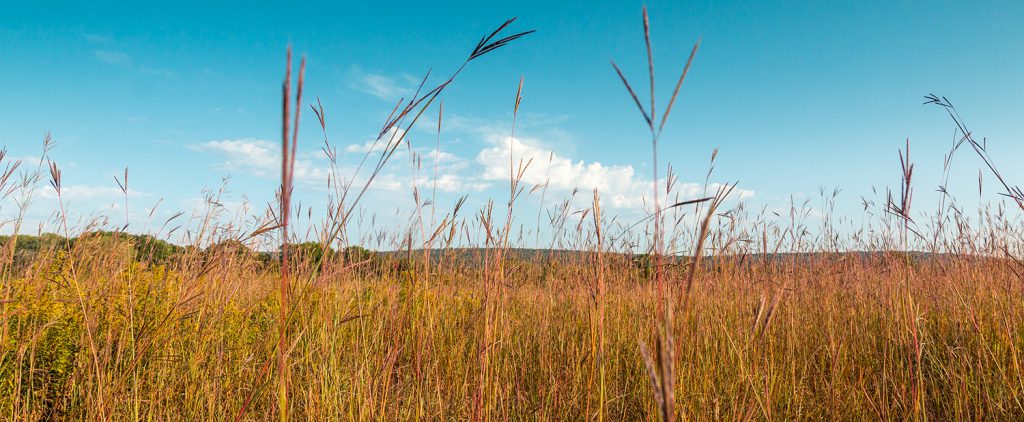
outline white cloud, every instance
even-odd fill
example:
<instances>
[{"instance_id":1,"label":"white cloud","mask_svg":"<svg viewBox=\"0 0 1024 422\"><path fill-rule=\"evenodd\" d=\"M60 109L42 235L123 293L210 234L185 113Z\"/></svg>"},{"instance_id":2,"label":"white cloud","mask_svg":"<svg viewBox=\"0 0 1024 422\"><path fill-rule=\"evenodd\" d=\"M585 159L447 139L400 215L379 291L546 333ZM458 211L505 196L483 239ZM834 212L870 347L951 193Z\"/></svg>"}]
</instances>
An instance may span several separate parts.
<instances>
[{"instance_id":1,"label":"white cloud","mask_svg":"<svg viewBox=\"0 0 1024 422\"><path fill-rule=\"evenodd\" d=\"M385 142L368 141L362 144L350 144L345 148L345 152L350 153L360 153L375 152L379 152L383 151L385 146Z\"/></svg>"},{"instance_id":2,"label":"white cloud","mask_svg":"<svg viewBox=\"0 0 1024 422\"><path fill-rule=\"evenodd\" d=\"M534 185L548 183L551 189L570 190L577 188L589 190L596 188L604 196L611 206L616 208L637 207L642 205L644 194L650 184L637 177L633 167L628 165L618 165L606 166L599 162L586 163L581 160L575 162L552 151L536 146L537 141L517 138L504 137L493 146L482 149L475 160L483 166L482 178L486 180L510 180L510 143L513 163L518 167L520 159L524 165L529 163L522 177L522 182Z\"/></svg>"},{"instance_id":3,"label":"white cloud","mask_svg":"<svg viewBox=\"0 0 1024 422\"><path fill-rule=\"evenodd\" d=\"M404 185L395 174L381 174L375 178L371 187L377 189L391 191L396 191L402 189ZM354 184L354 186L360 186L366 182L359 182Z\"/></svg>"},{"instance_id":4,"label":"white cloud","mask_svg":"<svg viewBox=\"0 0 1024 422\"><path fill-rule=\"evenodd\" d=\"M445 152L434 149L423 155L423 159L432 163L436 161L438 163L448 163L461 162L462 159L451 153Z\"/></svg>"},{"instance_id":5,"label":"white cloud","mask_svg":"<svg viewBox=\"0 0 1024 422\"><path fill-rule=\"evenodd\" d=\"M273 179L280 177L281 163L280 144L264 140L254 139L232 139L217 141L209 141L190 147L196 150L215 153L223 157L217 165L219 169L260 177ZM312 187L327 187L331 171L322 153L318 151L304 154L300 151L295 162L294 176L297 183ZM401 177L390 173L382 173L375 177L371 189L392 191L399 190L405 186ZM355 170L345 167L340 167L342 182L349 182L352 175L349 171ZM362 176L351 182L353 187L361 187L365 180Z\"/></svg>"},{"instance_id":6,"label":"white cloud","mask_svg":"<svg viewBox=\"0 0 1024 422\"><path fill-rule=\"evenodd\" d=\"M224 160L217 165L221 168L230 171L236 171L261 177L273 178L279 176L281 171L281 157L279 144L263 140L251 139L236 139L233 140L209 141L193 146L195 150L214 152L224 156ZM311 183L321 183L326 184L329 171L325 166L318 166L310 160L297 158L295 159L294 176L296 181Z\"/></svg>"},{"instance_id":7,"label":"white cloud","mask_svg":"<svg viewBox=\"0 0 1024 422\"><path fill-rule=\"evenodd\" d=\"M510 180L510 144L513 163L518 166L521 161L525 165L529 163L522 175L522 182L533 185L548 183L549 188L566 191L574 189L597 190L611 208L641 208L651 189L651 181L637 175L633 165L606 165L596 161L588 163L582 160L575 161L540 146L537 140L523 138L497 137L493 136L488 140L493 146L485 148L476 156L477 163L483 166L482 180ZM702 193L702 186L697 183L676 183L674 192L684 199L692 198ZM753 196L754 192L737 188L733 197L744 198ZM713 190L719 185L713 184L708 187Z\"/></svg>"},{"instance_id":8,"label":"white cloud","mask_svg":"<svg viewBox=\"0 0 1024 422\"><path fill-rule=\"evenodd\" d=\"M482 191L489 187L489 183L477 180L459 173L468 167L470 163L466 160L454 154L436 149L414 148L413 152L419 160L421 174L417 184L423 189L434 187L444 192ZM345 147L345 152L359 154L384 152L389 143L401 139L406 142L402 136L404 130L397 128L393 128L378 141L368 141L361 144L352 144ZM388 175L386 180L379 176L375 183L378 188L393 190L399 189L402 185L394 175ZM398 147L394 154L390 159L392 164L401 165L409 162L409 151L406 144ZM434 180L435 166L437 178Z\"/></svg>"},{"instance_id":9,"label":"white cloud","mask_svg":"<svg viewBox=\"0 0 1024 422\"><path fill-rule=\"evenodd\" d=\"M451 192L482 191L490 187L490 183L467 180L462 176L455 173L446 173L444 174L439 174L436 181L431 180L432 186L435 182L438 190L445 192Z\"/></svg>"},{"instance_id":10,"label":"white cloud","mask_svg":"<svg viewBox=\"0 0 1024 422\"><path fill-rule=\"evenodd\" d=\"M154 68L135 64L133 59L129 54L121 52L108 50L93 50L94 57L102 62L112 65L121 67L135 71L149 76L168 77L172 77L176 74L170 70Z\"/></svg>"},{"instance_id":11,"label":"white cloud","mask_svg":"<svg viewBox=\"0 0 1024 422\"><path fill-rule=\"evenodd\" d=\"M522 114L516 123L517 128L527 130L536 137L517 137L513 142L507 134L510 129L510 122L481 119L462 115L451 115L445 118L445 127L449 130L466 133L481 137L489 146L482 148L476 157L475 163L483 167L476 178L483 181L510 180L509 146L511 142L514 164L531 162L522 176L523 184L534 185L548 183L549 188L566 192L576 189L587 190L598 189L604 203L611 208L628 209L639 209L644 206L645 199L650 197L652 188L651 179L639 174L634 166L617 164L609 165L598 161L588 162L557 153L545 145L558 144L573 144L573 136L557 127L567 116L533 114ZM676 182L670 200L692 199L705 194L705 187L699 183L682 183ZM755 192L737 187L730 197L734 199L751 198ZM712 183L706 189L707 194L713 194L720 184ZM664 179L658 184L664 188Z\"/></svg>"},{"instance_id":12,"label":"white cloud","mask_svg":"<svg viewBox=\"0 0 1024 422\"><path fill-rule=\"evenodd\" d=\"M413 94L419 81L415 78L406 74L402 74L396 77L389 76L377 73L365 72L358 68L354 68L352 73L354 77L351 86L355 89L374 96L384 100L395 101L403 97L407 99Z\"/></svg>"},{"instance_id":13,"label":"white cloud","mask_svg":"<svg viewBox=\"0 0 1024 422\"><path fill-rule=\"evenodd\" d=\"M611 209L640 209L646 206L651 194L651 179L638 174L634 166L573 159L555 152L537 139L523 138L481 133L487 143L472 160L463 158L453 153L430 148L413 148L419 160L412 174L405 173L400 167L409 168L410 158L406 145L399 147L386 170L375 178L372 189L394 191L406 188L414 181L421 191L435 188L441 192L481 192L493 187L496 181L509 181L510 145L512 149L514 163L529 163L521 178L526 188L547 183L550 189L564 193L577 189L585 191L597 189L601 195L603 203ZM196 150L212 152L223 157L218 166L223 169L268 178L277 178L280 173L280 148L278 143L255 139L229 139L207 142L193 146ZM308 153L296 160L295 173L297 182L313 186L325 186L331 170L322 154ZM713 182L706 187L699 183L676 182L669 200L685 200L713 193L720 185ZM345 150L350 153L376 153L384 150L391 136L386 134L375 146L373 141L348 145ZM365 167L360 175L354 175L354 165L348 167L339 163L342 181L351 181L352 186L362 186L368 174ZM734 200L754 197L754 191L736 188L731 196Z\"/></svg>"},{"instance_id":14,"label":"white cloud","mask_svg":"<svg viewBox=\"0 0 1024 422\"><path fill-rule=\"evenodd\" d=\"M387 147L395 142L405 142L404 136L405 132L400 128L396 127L392 127L389 131L385 133L377 140L369 140L361 144L350 144L344 149L348 153L358 153L379 152L384 151ZM401 148L397 152L404 152L405 150Z\"/></svg>"},{"instance_id":15,"label":"white cloud","mask_svg":"<svg viewBox=\"0 0 1024 422\"><path fill-rule=\"evenodd\" d=\"M261 177L268 177L280 173L281 165L280 147L268 141L251 139L210 141L197 145L195 149L220 153L226 157L219 165L223 168L229 170L238 170Z\"/></svg>"},{"instance_id":16,"label":"white cloud","mask_svg":"<svg viewBox=\"0 0 1024 422\"><path fill-rule=\"evenodd\" d=\"M732 195L736 198L740 199L744 199L749 198L755 196L755 191L751 190L744 189L737 187L733 189ZM722 185L718 183L713 183L709 185L711 193L718 190Z\"/></svg>"},{"instance_id":17,"label":"white cloud","mask_svg":"<svg viewBox=\"0 0 1024 422\"><path fill-rule=\"evenodd\" d=\"M364 76L360 82L363 87L363 91L380 98L392 100L403 95L405 91L402 87L398 86L394 79L386 77L382 75L373 74L369 74Z\"/></svg>"}]
</instances>

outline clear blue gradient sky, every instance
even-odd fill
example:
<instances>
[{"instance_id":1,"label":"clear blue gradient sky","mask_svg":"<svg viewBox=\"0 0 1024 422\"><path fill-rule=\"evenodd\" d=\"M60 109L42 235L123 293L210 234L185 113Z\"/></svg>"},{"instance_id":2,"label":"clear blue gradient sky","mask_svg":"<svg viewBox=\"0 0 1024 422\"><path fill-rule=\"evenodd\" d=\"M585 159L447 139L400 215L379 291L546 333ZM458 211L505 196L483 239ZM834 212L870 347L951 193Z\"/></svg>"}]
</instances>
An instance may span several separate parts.
<instances>
[{"instance_id":1,"label":"clear blue gradient sky","mask_svg":"<svg viewBox=\"0 0 1024 422\"><path fill-rule=\"evenodd\" d=\"M643 2L516 2L435 3L427 2L338 2L277 4L217 2L165 2L157 3L9 2L0 15L0 123L0 141L15 158L38 157L44 132L51 131L58 145L50 154L65 170L65 184L77 188L68 200L79 213L121 215L114 177L129 167L133 229L142 232L147 208L164 197L158 217L193 209L204 188L216 188L230 175L228 204L246 197L259 207L272 198L277 174L272 166L280 136L280 87L286 45L308 55L306 99L324 102L330 138L349 167L359 160L359 146L372 139L397 100L431 67L438 76L453 71L480 37L508 17L519 16L513 29L538 31L472 64L444 97L447 120L441 138L442 175L448 175L438 201L448 204L465 192L473 206L507 197L507 182L501 180L502 140L508 136L515 90L521 76L525 78L521 119L517 128L523 151L545 159L553 152L563 165L542 169L563 182L553 195L567 195L571 184L603 190L612 210L637 217L639 188L650 181L650 151L643 123L608 62L613 58L637 85L644 86L646 68L640 13ZM713 182L738 181L752 207L786 208L790 197L813 198L821 186L842 188L837 210L854 218L862 214L860 197L899 183L898 148L910 137L916 168L917 205L921 211L935 209L943 156L952 141L952 124L939 108L922 105L922 96L931 92L950 97L977 135L985 137L1008 179L1024 183L1022 132L1024 124L1024 2L784 2L756 5L721 2L649 1L660 109L695 40L704 40L660 145L661 163L671 162L683 182L703 183L711 151L720 148ZM319 129L307 108L299 136L304 176L296 195L305 203L320 208L326 203ZM365 204L385 216L412 205L408 158L395 160ZM954 164L952 193L976 198L979 161L965 149ZM436 140L428 127L409 133L413 148L429 154ZM54 209L51 199L41 195L31 217L44 222ZM530 196L521 222L532 228L538 199ZM9 218L14 206L6 203L0 211ZM991 184L985 199L999 200Z\"/></svg>"}]
</instances>

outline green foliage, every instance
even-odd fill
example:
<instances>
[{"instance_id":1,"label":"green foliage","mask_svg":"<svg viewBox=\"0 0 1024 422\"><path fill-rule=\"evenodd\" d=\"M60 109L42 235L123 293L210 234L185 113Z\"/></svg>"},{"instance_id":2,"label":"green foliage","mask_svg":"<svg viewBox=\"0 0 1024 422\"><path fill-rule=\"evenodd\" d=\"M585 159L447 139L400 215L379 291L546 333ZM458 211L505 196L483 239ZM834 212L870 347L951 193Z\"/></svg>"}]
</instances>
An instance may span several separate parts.
<instances>
[{"instance_id":1,"label":"green foliage","mask_svg":"<svg viewBox=\"0 0 1024 422\"><path fill-rule=\"evenodd\" d=\"M0 236L0 245L10 248L10 242L15 241L15 260L16 266L23 269L24 264L34 259L35 255L78 245L82 241L94 243L96 247L118 247L127 246L136 261L157 264L166 264L183 252L186 249L150 235L139 235L120 232L102 231L93 231L84 233L78 237L67 240L62 236L51 233L44 233L39 236L23 235L18 235L16 240L11 236Z\"/></svg>"},{"instance_id":2,"label":"green foliage","mask_svg":"<svg viewBox=\"0 0 1024 422\"><path fill-rule=\"evenodd\" d=\"M344 257L346 262L352 263L365 261L374 258L377 254L365 248L358 246L349 246L344 249Z\"/></svg>"},{"instance_id":3,"label":"green foliage","mask_svg":"<svg viewBox=\"0 0 1024 422\"><path fill-rule=\"evenodd\" d=\"M10 315L6 322L7 336L0 364L0 410L9 415L17 398L23 406L34 406L39 414L54 417L61 414L71 405L70 401L73 397L69 383L78 366L83 334L83 329L81 316L63 293L51 287L26 285L27 280L15 280L16 284L28 289L19 299L35 298L48 300L19 301L21 306L10 308Z\"/></svg>"},{"instance_id":4,"label":"green foliage","mask_svg":"<svg viewBox=\"0 0 1024 422\"><path fill-rule=\"evenodd\" d=\"M329 260L334 259L336 253L334 249L329 246L325 247L319 242L303 242L293 246L295 253L300 260L308 261L311 264L315 266L319 266L323 263L325 259Z\"/></svg>"}]
</instances>

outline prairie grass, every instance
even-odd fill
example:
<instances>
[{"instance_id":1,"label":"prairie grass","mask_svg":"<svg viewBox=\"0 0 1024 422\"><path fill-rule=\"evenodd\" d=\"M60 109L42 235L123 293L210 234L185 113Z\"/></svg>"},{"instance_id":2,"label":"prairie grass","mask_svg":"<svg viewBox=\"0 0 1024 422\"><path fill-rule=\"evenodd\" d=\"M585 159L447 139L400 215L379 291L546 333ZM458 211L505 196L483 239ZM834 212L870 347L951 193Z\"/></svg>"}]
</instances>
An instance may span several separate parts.
<instances>
[{"instance_id":1,"label":"prairie grass","mask_svg":"<svg viewBox=\"0 0 1024 422\"><path fill-rule=\"evenodd\" d=\"M340 272L295 300L288 347L290 416L299 419L347 420L386 419L577 419L601 414L608 419L652 419L658 411L637 342L651 342L658 289L623 255L607 253L600 268L585 253L573 254L543 267L521 262L499 296L481 291L482 270L456 264L456 249L427 275L420 260L399 271L385 259L357 271ZM898 254L781 255L774 260L734 257L714 261L696 276L692 313L682 314L675 335L675 409L694 419L904 419L916 414L936 419L1014 419L1022 413L1020 282L1005 260L961 255L912 260L910 291L915 298L913 314L904 310L905 259ZM2 406L6 419L96 418L131 419L230 419L251 399L245 419L260 419L275 413L277 395L266 365L274 357L280 307L278 269L247 257L194 255L164 266L138 263L128 240L115 247L98 240L78 240L69 254L53 250L38 255L23 273L12 278L5 333ZM481 367L482 301L492 300L491 347L486 369ZM921 345L919 410L914 405L914 365L910 318L916 318ZM88 313L82 313L70 280L70 262L74 262ZM606 291L596 297L591 287L598 273L607 281ZM600 320L604 359L594 356ZM478 392L481 372L487 372L489 389ZM97 341L95 357L89 352L87 330ZM600 296L605 318L601 320L595 298ZM682 277L676 270L667 270L667 278Z\"/></svg>"},{"instance_id":2,"label":"prairie grass","mask_svg":"<svg viewBox=\"0 0 1024 422\"><path fill-rule=\"evenodd\" d=\"M856 225L836 225L826 209L820 227L811 226L808 205L794 203L788 213L753 212L731 198L732 184L693 198L680 198L675 173L653 178L653 207L639 223L622 223L602 210L599 190L587 201L568 199L552 206L544 230L552 236L549 250L518 249L534 237L516 217L516 204L529 198L554 199L546 184L529 187L519 181L530 162L510 162L508 205L466 211L463 198L447 214L436 210L434 190L416 184L410 224L355 240L361 199L404 141L405 132L438 100L438 132L442 125L440 96L469 63L529 33L498 37L512 19L479 42L459 69L431 90L424 83L413 98L400 101L379 134L385 151L367 153L363 178L332 172L327 218L304 236L287 231L306 209L291 210L291 161L297 145L303 73L301 64L293 110L289 69L284 89L282 182L277 204L245 225L223 215L216 192L207 195L208 211L188 218L177 214L143 237L92 225L75 227L66 220L60 166L49 160L50 138L36 167L0 157L0 195L18 211L2 210L10 231L21 234L27 206L38 189L54 189L60 203L53 235L0 237L3 290L0 342L0 415L7 420L592 420L1019 420L1024 417L1024 313L1021 221L1001 203L978 210L976 221L949 196L934 214L912 213L913 172L908 149L900 153L900 191L882 204L865 204L866 213ZM1006 182L947 99L932 96L927 99L949 111L960 133L945 166L962 144L981 155L1014 207L1021 204L1020 190ZM685 77L684 70L659 121L655 113L653 56L644 12L652 103L645 107L631 86L626 86L649 126L655 161L660 133ZM323 152L337 166L320 101L312 108L324 135ZM181 226L192 242L179 247L162 241ZM362 249L382 237L389 253ZM128 170L117 181L128 201ZM513 109L518 114L524 86L520 80ZM424 161L413 156L410 164L418 171Z\"/></svg>"}]
</instances>

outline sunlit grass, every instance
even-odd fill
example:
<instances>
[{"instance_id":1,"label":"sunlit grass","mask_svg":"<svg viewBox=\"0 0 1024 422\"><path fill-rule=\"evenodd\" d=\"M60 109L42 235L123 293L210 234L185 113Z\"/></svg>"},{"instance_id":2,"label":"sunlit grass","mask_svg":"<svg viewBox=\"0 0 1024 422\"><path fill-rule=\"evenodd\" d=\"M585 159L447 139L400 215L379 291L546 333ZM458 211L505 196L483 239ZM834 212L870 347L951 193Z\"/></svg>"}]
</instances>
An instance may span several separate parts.
<instances>
[{"instance_id":1,"label":"sunlit grass","mask_svg":"<svg viewBox=\"0 0 1024 422\"><path fill-rule=\"evenodd\" d=\"M477 44L460 68L436 86L399 103L379 134L384 151L371 150L353 175L340 174L321 106L314 107L331 169L327 216L304 235L289 234L289 221L310 212L289 213L293 162L301 104L290 114L290 69L286 80L282 177L277 203L250 219L224 218L218 192L207 195L206 210L185 222L179 212L147 235L130 235L122 227L100 232L112 223L69 225L59 165L49 159L50 138L34 170L0 156L0 204L16 204L17 213L0 224L19 234L34 192L52 188L59 203L52 229L60 234L0 237L2 328L0 335L0 416L13 420L634 420L638 419L759 420L1020 420L1024 415L1022 264L1017 259L1024 244L1020 221L1000 205L981 209L975 222L945 193L935 216L911 212L913 181L909 142L900 155L900 189L883 204L868 203L860 226L834 225L826 212L817 228L806 222L811 209L794 203L787 212L754 214L731 195L735 183L709 189L696 198L681 197L676 174L652 172L652 207L638 223L608 218L598 190L551 205L547 183L526 187L521 181L527 162L509 162L509 199L469 211L464 197L444 212L426 181L414 187L415 207L407 226L361 231L359 202L413 127L470 62L531 32L498 37L511 20ZM1020 190L1009 184L945 98L928 98L948 110L963 138L947 156L946 168L960 145L971 145L1000 183L1005 196L1024 209ZM661 130L697 49L696 45L661 116L621 77L650 130L655 164ZM547 219L532 227L516 218L517 205L538 195ZM654 66L645 11L644 25L652 99ZM552 239L550 249L517 249L543 237ZM185 246L162 241L179 229L187 232ZM377 243L391 252L375 252L352 245ZM423 160L410 151L412 170L420 175ZM128 170L117 181L128 203ZM521 79L513 108L518 115L523 84ZM438 100L438 140L444 109Z\"/></svg>"}]
</instances>

